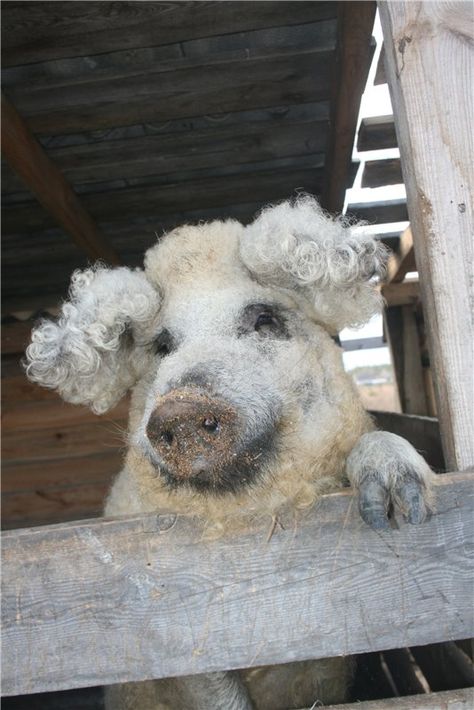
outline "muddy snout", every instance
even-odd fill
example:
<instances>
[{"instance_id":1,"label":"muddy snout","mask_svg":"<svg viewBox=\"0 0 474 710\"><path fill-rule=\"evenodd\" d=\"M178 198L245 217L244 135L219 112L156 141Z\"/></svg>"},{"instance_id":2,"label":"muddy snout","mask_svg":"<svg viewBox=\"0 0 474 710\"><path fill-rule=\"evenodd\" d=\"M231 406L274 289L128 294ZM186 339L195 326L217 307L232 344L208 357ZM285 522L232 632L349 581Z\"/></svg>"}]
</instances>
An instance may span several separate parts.
<instances>
[{"instance_id":1,"label":"muddy snout","mask_svg":"<svg viewBox=\"0 0 474 710\"><path fill-rule=\"evenodd\" d=\"M146 428L148 439L165 466L174 477L184 479L199 477L207 478L218 474L220 469L227 465L232 459L237 438L237 413L230 404L201 392L187 389L175 390L160 398L155 409L151 415Z\"/></svg>"}]
</instances>

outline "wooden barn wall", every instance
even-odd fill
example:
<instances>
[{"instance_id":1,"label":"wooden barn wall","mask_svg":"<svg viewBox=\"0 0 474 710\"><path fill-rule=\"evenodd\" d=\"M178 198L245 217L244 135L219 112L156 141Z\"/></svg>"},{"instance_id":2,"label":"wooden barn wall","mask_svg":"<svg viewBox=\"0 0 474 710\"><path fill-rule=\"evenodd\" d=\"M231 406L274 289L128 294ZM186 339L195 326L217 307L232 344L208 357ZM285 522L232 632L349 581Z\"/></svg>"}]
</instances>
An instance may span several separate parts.
<instances>
[{"instance_id":1,"label":"wooden barn wall","mask_svg":"<svg viewBox=\"0 0 474 710\"><path fill-rule=\"evenodd\" d=\"M30 337L31 323L5 323L2 329L2 527L13 527L91 517L101 514L103 502L115 474L120 470L124 452L124 433L126 429L128 403L126 399L104 417L98 417L86 408L64 403L56 393L28 382L21 365L24 347Z\"/></svg>"},{"instance_id":2,"label":"wooden barn wall","mask_svg":"<svg viewBox=\"0 0 474 710\"><path fill-rule=\"evenodd\" d=\"M320 195L330 120L331 86L336 42L338 3L252 2L252 12L241 2L127 3L77 2L68 4L64 13L48 2L10 2L3 10L3 90L80 198L84 206L126 265L139 263L144 249L154 243L157 235L181 222L230 216L248 222L263 203L287 198L297 189ZM71 270L85 266L88 259L35 200L7 165L3 165L3 262L4 312L31 307L33 292L48 306L65 293Z\"/></svg>"}]
</instances>

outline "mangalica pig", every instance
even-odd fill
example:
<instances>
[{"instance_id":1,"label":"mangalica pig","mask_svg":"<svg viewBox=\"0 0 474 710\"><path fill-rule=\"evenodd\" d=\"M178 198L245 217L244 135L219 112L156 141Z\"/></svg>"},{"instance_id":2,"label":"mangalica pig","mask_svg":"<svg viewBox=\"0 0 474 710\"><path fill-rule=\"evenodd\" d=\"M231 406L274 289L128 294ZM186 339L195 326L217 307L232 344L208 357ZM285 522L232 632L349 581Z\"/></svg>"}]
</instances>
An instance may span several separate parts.
<instances>
[{"instance_id":1,"label":"mangalica pig","mask_svg":"<svg viewBox=\"0 0 474 710\"><path fill-rule=\"evenodd\" d=\"M274 517L283 506L296 509L311 506L321 494L351 483L357 490L362 518L375 528L386 528L388 506L397 505L409 523L422 523L430 506L431 473L426 463L404 439L375 429L342 365L341 351L332 338L344 327L363 325L382 305L373 279L383 270L385 254L381 244L343 220L328 217L311 196L265 208L247 227L232 220L180 227L165 236L145 254L144 270L97 267L73 274L70 296L57 322L42 322L35 331L27 353L29 378L57 390L66 401L88 405L100 415L132 391L126 462L104 506L106 515L168 510L199 516L214 536L245 524L245 519L257 513ZM276 710L343 701L350 676L350 660L340 658L255 669L114 686L106 693L109 710L129 709Z\"/></svg>"}]
</instances>

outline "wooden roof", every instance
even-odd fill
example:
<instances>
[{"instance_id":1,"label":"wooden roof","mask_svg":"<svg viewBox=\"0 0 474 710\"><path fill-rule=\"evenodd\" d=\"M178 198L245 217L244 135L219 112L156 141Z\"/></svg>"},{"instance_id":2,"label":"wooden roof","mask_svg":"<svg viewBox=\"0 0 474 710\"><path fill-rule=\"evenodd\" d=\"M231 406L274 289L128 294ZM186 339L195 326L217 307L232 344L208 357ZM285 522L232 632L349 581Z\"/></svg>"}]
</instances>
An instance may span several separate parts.
<instances>
[{"instance_id":1,"label":"wooden roof","mask_svg":"<svg viewBox=\"0 0 474 710\"><path fill-rule=\"evenodd\" d=\"M181 222L230 216L246 221L266 202L287 198L300 189L321 196L329 209L340 210L351 171L350 159L359 105L373 50L370 39L376 3L292 2L39 2L4 2L3 7L3 134L2 138L3 164L3 312L47 307L65 295L71 271L100 256L110 263L140 264L143 252L163 231Z\"/></svg>"}]
</instances>

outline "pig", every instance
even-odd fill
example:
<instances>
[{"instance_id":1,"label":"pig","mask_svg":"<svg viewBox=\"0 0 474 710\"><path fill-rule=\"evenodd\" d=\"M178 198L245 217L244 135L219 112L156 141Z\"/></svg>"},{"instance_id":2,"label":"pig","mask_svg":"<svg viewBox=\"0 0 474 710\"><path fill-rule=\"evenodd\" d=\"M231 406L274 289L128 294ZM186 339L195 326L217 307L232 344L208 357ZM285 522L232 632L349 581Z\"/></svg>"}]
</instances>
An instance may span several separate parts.
<instances>
[{"instance_id":1,"label":"pig","mask_svg":"<svg viewBox=\"0 0 474 710\"><path fill-rule=\"evenodd\" d=\"M104 510L106 516L163 511L194 515L205 523L208 535L229 534L257 513L274 520L283 508L297 510L310 507L322 494L350 484L356 489L363 521L377 529L389 528L387 513L392 505L400 510L408 523L422 523L432 507L432 471L410 443L390 433L376 430L342 364L341 351L333 338L342 328L364 325L382 306L375 278L383 273L386 252L379 242L341 217L327 216L313 196L301 195L295 199L265 207L247 227L232 219L177 227L146 252L143 270L97 266L73 274L69 297L57 322L43 321L34 331L27 352L27 374L32 381L57 390L66 401L91 407L99 415L109 410L130 390L131 398L126 460L111 489ZM106 693L108 709L269 710L343 702L351 676L351 659L339 658L230 672L111 686Z\"/></svg>"}]
</instances>

